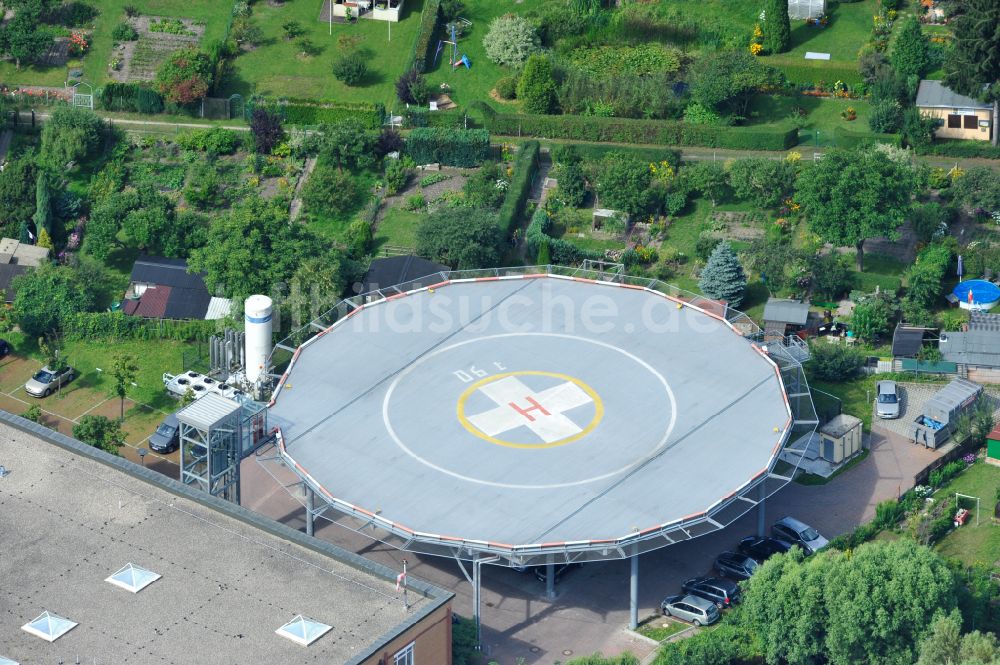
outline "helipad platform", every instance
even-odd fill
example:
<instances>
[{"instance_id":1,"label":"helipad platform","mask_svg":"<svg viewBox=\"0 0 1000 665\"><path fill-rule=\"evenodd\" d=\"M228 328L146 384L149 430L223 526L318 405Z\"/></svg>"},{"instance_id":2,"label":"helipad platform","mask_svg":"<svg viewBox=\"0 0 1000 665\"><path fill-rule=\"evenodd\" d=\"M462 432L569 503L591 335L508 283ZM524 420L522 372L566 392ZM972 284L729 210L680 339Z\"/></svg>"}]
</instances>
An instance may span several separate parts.
<instances>
[{"instance_id":1,"label":"helipad platform","mask_svg":"<svg viewBox=\"0 0 1000 665\"><path fill-rule=\"evenodd\" d=\"M766 477L793 424L779 366L717 313L650 289L541 275L494 279L452 280L367 304L299 348L275 391L270 411L270 424L278 426L280 455L329 506L393 534L408 550L494 553L516 563L549 551L586 552L589 559L621 556L623 544L656 538L659 546L717 528L732 520L713 517L721 511L745 512L753 503L740 498Z\"/></svg>"}]
</instances>

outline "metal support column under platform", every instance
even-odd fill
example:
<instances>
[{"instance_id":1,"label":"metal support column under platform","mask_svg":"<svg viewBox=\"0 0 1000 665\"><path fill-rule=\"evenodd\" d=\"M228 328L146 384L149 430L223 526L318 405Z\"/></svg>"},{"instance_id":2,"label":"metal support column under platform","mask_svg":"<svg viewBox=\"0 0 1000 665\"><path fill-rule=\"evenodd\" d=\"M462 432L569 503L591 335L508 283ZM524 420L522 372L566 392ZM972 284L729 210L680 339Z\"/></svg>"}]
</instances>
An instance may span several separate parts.
<instances>
[{"instance_id":1,"label":"metal support column under platform","mask_svg":"<svg viewBox=\"0 0 1000 665\"><path fill-rule=\"evenodd\" d=\"M638 553L637 546L633 546L633 552L630 558L630 605L629 628L634 631L638 625Z\"/></svg>"}]
</instances>

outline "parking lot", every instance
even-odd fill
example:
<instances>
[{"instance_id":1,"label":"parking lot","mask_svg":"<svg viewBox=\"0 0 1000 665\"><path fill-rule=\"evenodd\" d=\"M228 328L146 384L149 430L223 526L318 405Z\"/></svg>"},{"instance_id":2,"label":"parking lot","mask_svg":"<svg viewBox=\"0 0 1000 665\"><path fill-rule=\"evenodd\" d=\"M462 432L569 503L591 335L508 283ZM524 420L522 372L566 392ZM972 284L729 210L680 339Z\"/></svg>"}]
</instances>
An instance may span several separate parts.
<instances>
[{"instance_id":1,"label":"parking lot","mask_svg":"<svg viewBox=\"0 0 1000 665\"><path fill-rule=\"evenodd\" d=\"M627 630L629 606L629 565L625 560L587 564L566 574L558 586L555 601L544 599L544 584L533 577L507 568L484 566L483 601L484 645L488 656L502 665L513 665L522 657L525 663L549 663L599 651L608 654L630 651L641 658L654 652L656 644ZM936 452L912 445L896 434L876 432L872 435L871 454L860 464L822 486L789 485L767 501L767 525L786 515L793 515L819 529L822 534L832 538L873 517L876 503L896 496L913 486L913 475L935 459ZM684 579L709 573L715 557L722 551L735 548L740 538L756 531L756 515L753 511L722 531L640 556L640 619L654 614L664 596L678 592ZM316 535L398 570L406 558L410 573L456 592L455 611L465 616L471 615L472 590L454 560L404 553L335 524L318 519ZM297 528L304 529L303 509L282 485L290 479L274 480L252 458L243 462L243 505Z\"/></svg>"},{"instance_id":2,"label":"parking lot","mask_svg":"<svg viewBox=\"0 0 1000 665\"><path fill-rule=\"evenodd\" d=\"M22 414L30 407L36 405L42 409L40 423L67 435L72 435L72 428L84 415L101 415L111 418L119 418L122 404L117 396L109 395L107 389L96 386L100 378L95 371L80 374L56 393L44 398L35 398L28 395L23 388L25 382L42 367L42 363L32 358L11 355L0 360L0 408L15 414ZM121 449L120 454L134 461L140 461L136 450L143 445L164 417L165 411L125 398L125 421L123 429L126 433L126 445ZM176 463L177 453L163 456L150 452L144 462L149 465Z\"/></svg>"}]
</instances>

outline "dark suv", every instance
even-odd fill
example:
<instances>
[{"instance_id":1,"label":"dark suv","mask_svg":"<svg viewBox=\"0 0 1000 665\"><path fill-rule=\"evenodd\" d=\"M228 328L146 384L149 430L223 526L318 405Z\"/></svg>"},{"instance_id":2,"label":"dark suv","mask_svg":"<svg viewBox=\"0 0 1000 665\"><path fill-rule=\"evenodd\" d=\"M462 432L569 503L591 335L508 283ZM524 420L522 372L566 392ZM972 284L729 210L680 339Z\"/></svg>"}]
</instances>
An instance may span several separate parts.
<instances>
[{"instance_id":1,"label":"dark suv","mask_svg":"<svg viewBox=\"0 0 1000 665\"><path fill-rule=\"evenodd\" d=\"M740 601L741 596L739 587L735 582L723 578L697 577L685 581L682 586L684 592L712 601L720 608L727 608Z\"/></svg>"},{"instance_id":2,"label":"dark suv","mask_svg":"<svg viewBox=\"0 0 1000 665\"><path fill-rule=\"evenodd\" d=\"M760 563L762 563L767 559L776 554L786 553L792 548L792 544L788 542L774 538L766 537L749 536L741 539L738 548L741 553L745 554Z\"/></svg>"},{"instance_id":3,"label":"dark suv","mask_svg":"<svg viewBox=\"0 0 1000 665\"><path fill-rule=\"evenodd\" d=\"M754 559L744 554L729 552L723 552L717 559L715 563L715 569L720 574L735 580L742 580L749 579L759 565Z\"/></svg>"}]
</instances>

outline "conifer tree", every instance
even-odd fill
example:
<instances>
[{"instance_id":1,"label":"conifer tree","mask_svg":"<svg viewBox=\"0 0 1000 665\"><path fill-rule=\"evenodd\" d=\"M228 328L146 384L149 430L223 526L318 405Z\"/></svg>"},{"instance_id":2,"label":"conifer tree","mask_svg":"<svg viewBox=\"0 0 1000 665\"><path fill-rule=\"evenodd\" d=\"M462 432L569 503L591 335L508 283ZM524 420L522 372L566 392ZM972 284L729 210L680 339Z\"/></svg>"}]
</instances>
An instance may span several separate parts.
<instances>
[{"instance_id":1,"label":"conifer tree","mask_svg":"<svg viewBox=\"0 0 1000 665\"><path fill-rule=\"evenodd\" d=\"M723 241L716 246L701 273L699 287L707 297L717 300L725 300L731 307L737 307L741 304L747 283L746 274L735 253L727 241Z\"/></svg>"}]
</instances>

